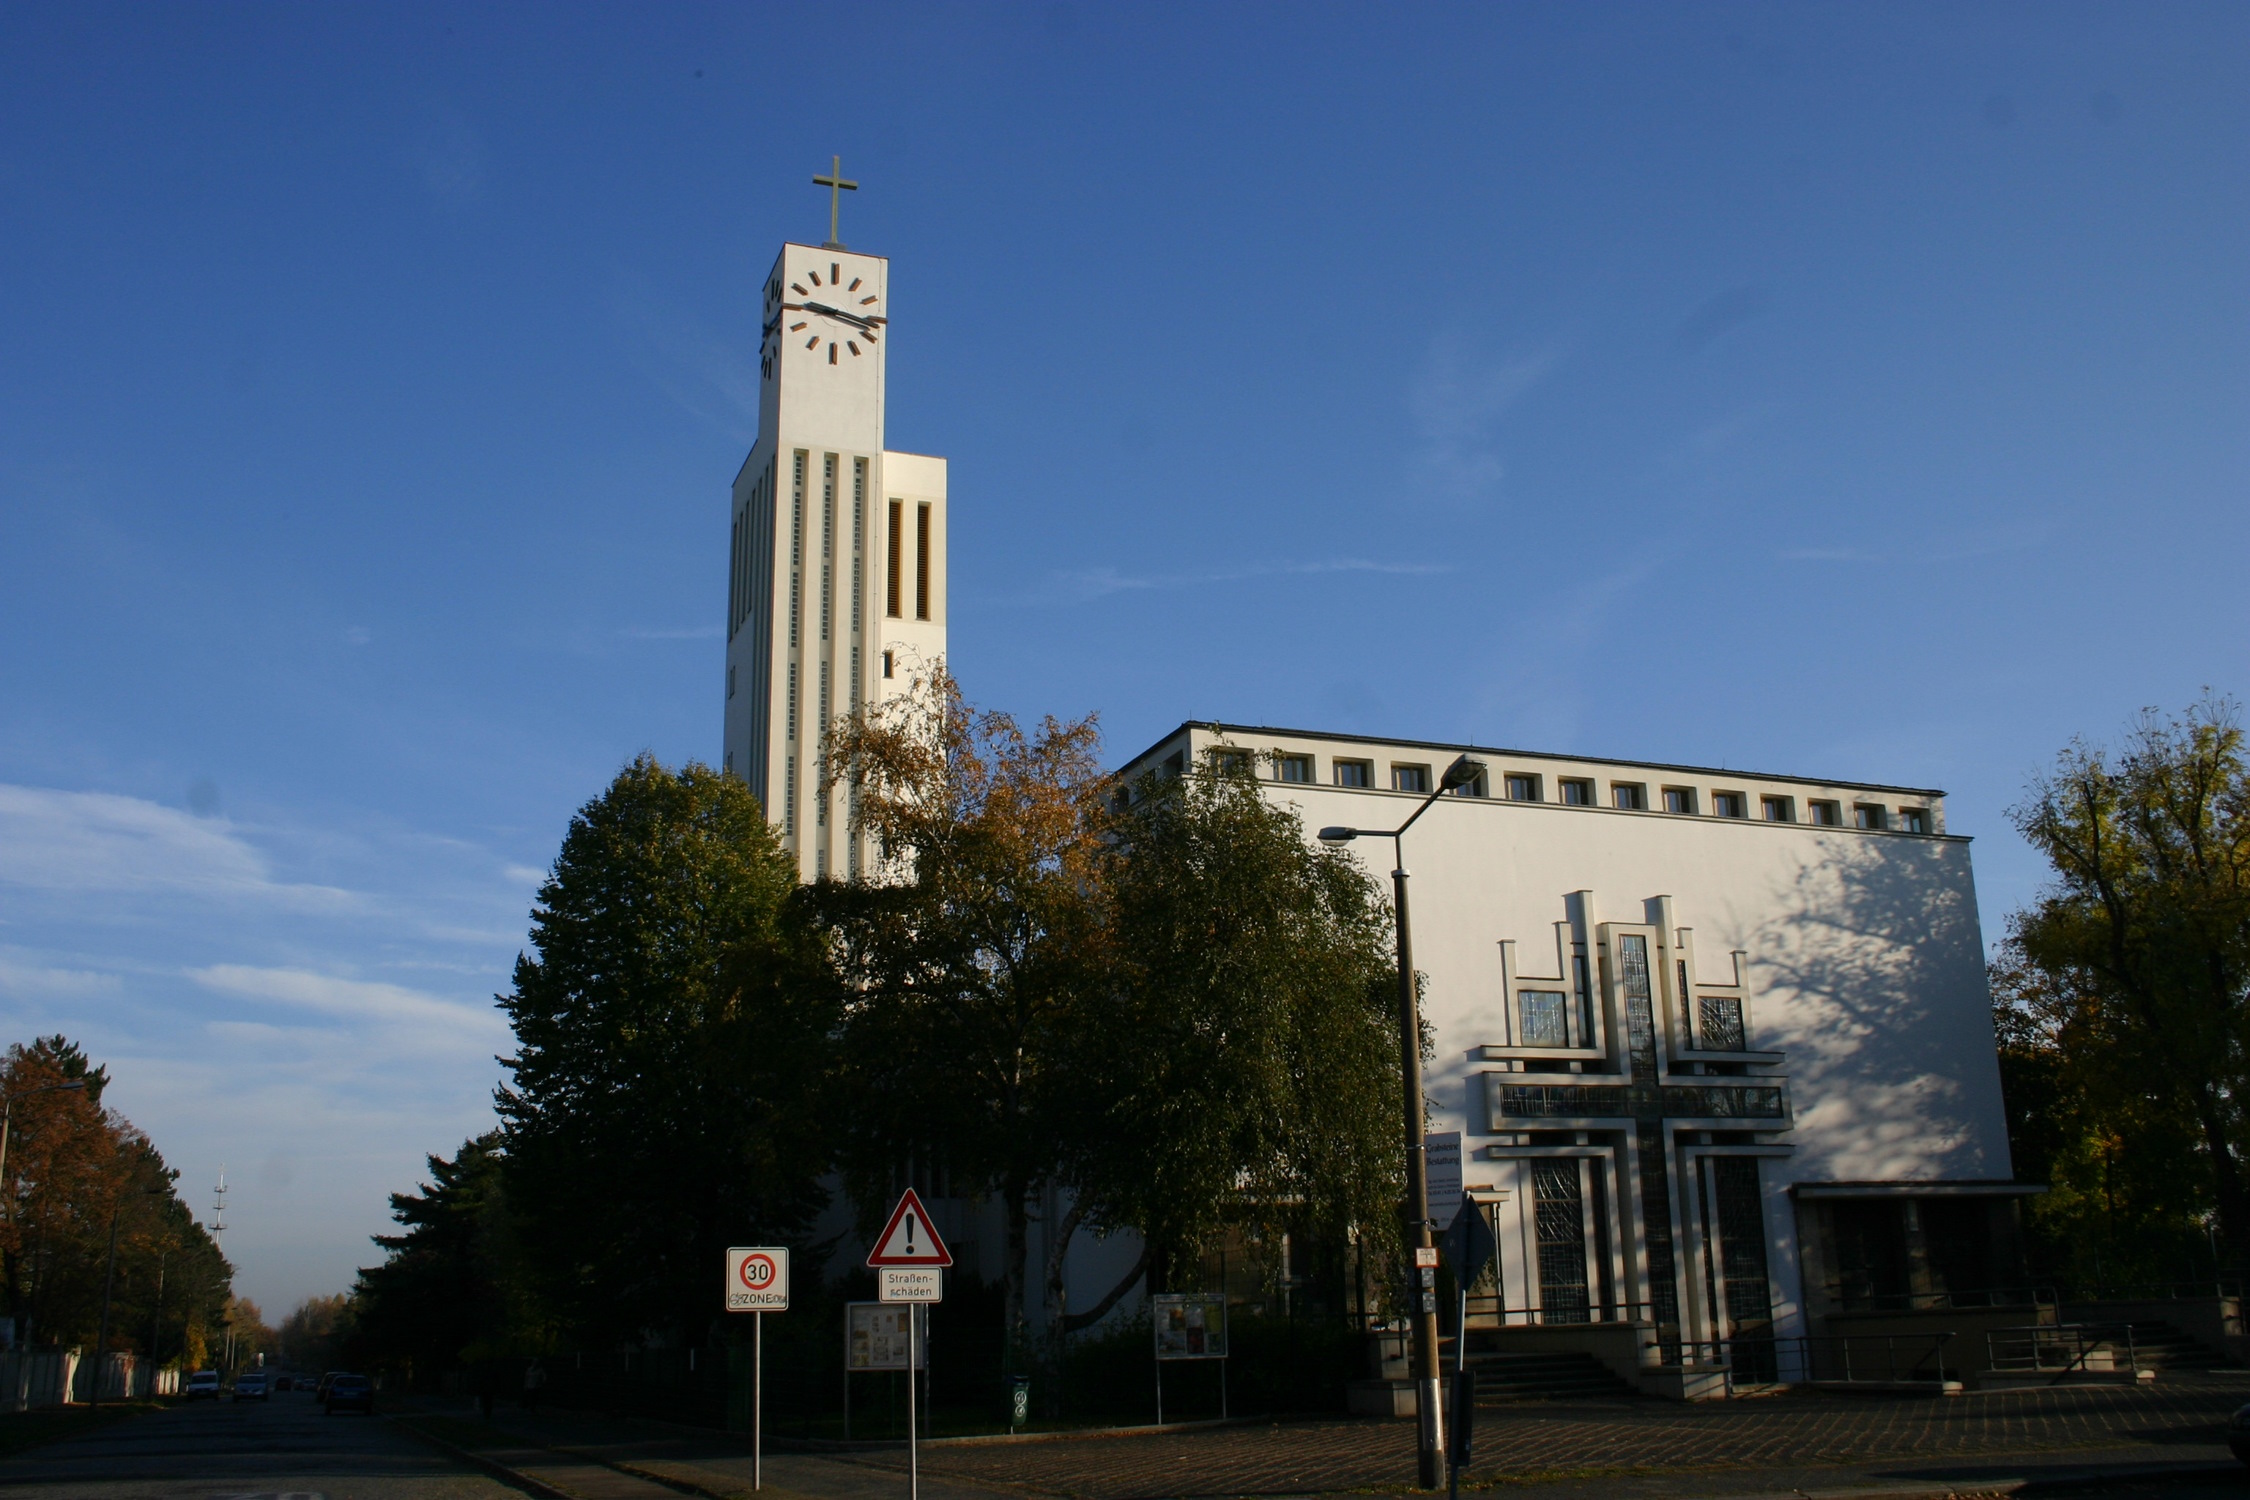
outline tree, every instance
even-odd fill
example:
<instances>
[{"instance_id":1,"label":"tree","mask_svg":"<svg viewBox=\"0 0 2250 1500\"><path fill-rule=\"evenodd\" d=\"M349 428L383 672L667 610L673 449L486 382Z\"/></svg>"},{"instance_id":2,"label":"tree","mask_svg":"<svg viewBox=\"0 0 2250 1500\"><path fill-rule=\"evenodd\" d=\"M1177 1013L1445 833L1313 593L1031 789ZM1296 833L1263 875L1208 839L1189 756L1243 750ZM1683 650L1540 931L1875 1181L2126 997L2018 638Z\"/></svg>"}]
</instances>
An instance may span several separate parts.
<instances>
[{"instance_id":1,"label":"tree","mask_svg":"<svg viewBox=\"0 0 2250 1500\"><path fill-rule=\"evenodd\" d=\"M699 1333L715 1319L712 1279L727 1244L800 1239L825 1199L834 997L797 904L795 868L743 782L693 763L675 774L643 754L575 816L533 915L533 956L519 957L512 992L499 998L517 1037L497 1106L505 1125L506 1194L536 1293L553 1313L585 1337Z\"/></svg>"},{"instance_id":2,"label":"tree","mask_svg":"<svg viewBox=\"0 0 2250 1500\"><path fill-rule=\"evenodd\" d=\"M974 708L942 666L907 692L858 711L837 724L826 741L826 782L850 786L855 830L870 835L880 855L878 879L861 883L824 882L812 892L846 996L846 1051L853 1108L845 1128L846 1166L854 1193L868 1213L919 1171L942 1170L957 1191L992 1192L1005 1216L1003 1315L1008 1349L1025 1351L1028 1237L1035 1204L1050 1187L1069 1188L1070 1123L1081 1116L1068 1063L1100 997L1105 944L1099 885L1109 792L1095 721L1046 719L1030 734L1006 713Z\"/></svg>"},{"instance_id":3,"label":"tree","mask_svg":"<svg viewBox=\"0 0 2250 1500\"><path fill-rule=\"evenodd\" d=\"M346 1293L305 1298L283 1321L275 1333L280 1360L294 1368L308 1370L327 1370L340 1366L344 1348L352 1334L356 1311L354 1298ZM395 1217L400 1198L393 1196ZM437 1166L434 1157L430 1162L434 1176Z\"/></svg>"},{"instance_id":4,"label":"tree","mask_svg":"<svg viewBox=\"0 0 2250 1500\"><path fill-rule=\"evenodd\" d=\"M2250 1203L2244 1177L2244 1093L2250 1083L2250 788L2236 706L2208 697L2176 719L2144 712L2117 754L2078 742L2067 749L2013 815L2018 829L2054 866L2054 884L2014 919L1993 971L2013 1122L2033 1161L2053 1175L2057 1191L2033 1213L2051 1222L2094 1216L2147 1256L2157 1239L2188 1240L2207 1206L2236 1264L2250 1254Z\"/></svg>"},{"instance_id":5,"label":"tree","mask_svg":"<svg viewBox=\"0 0 2250 1500\"><path fill-rule=\"evenodd\" d=\"M417 1193L391 1194L392 1216L406 1232L374 1237L387 1256L382 1264L361 1269L351 1302L354 1315L348 1328L339 1326L344 1298L326 1299L333 1307L309 1302L282 1325L281 1336L292 1358L302 1360L300 1342L332 1349L340 1342L368 1364L398 1369L412 1382L504 1352L532 1320L524 1303L518 1246L508 1211L501 1132L494 1131L465 1142L455 1158L427 1157L430 1179Z\"/></svg>"},{"instance_id":6,"label":"tree","mask_svg":"<svg viewBox=\"0 0 2250 1500\"><path fill-rule=\"evenodd\" d=\"M18 1338L26 1342L94 1344L106 1287L110 1304L110 1349L173 1349L171 1330L218 1317L225 1304L231 1273L217 1247L171 1190L175 1175L147 1136L101 1102L110 1076L68 1038L57 1034L10 1047L0 1067L0 1089L14 1096L4 1183L0 1183L0 1269ZM53 1084L82 1081L78 1091L54 1090ZM109 1247L115 1226L114 1276Z\"/></svg>"},{"instance_id":7,"label":"tree","mask_svg":"<svg viewBox=\"0 0 2250 1500\"><path fill-rule=\"evenodd\" d=\"M1073 1173L1082 1190L1069 1213L1109 1227L1134 1227L1159 1254L1194 1255L1234 1227L1275 1245L1289 1233L1340 1249L1352 1232L1394 1242L1403 1181L1395 1133L1400 1080L1393 993L1395 966L1388 908L1372 881L1346 854L1309 843L1297 814L1268 800L1246 762L1207 765L1179 778L1144 777L1113 824L1102 871L1112 930L1109 982L1075 1059L1086 1116L1072 1134L1082 1153ZM1064 1326L1062 1267L1051 1267L1047 1294L1056 1326Z\"/></svg>"}]
</instances>

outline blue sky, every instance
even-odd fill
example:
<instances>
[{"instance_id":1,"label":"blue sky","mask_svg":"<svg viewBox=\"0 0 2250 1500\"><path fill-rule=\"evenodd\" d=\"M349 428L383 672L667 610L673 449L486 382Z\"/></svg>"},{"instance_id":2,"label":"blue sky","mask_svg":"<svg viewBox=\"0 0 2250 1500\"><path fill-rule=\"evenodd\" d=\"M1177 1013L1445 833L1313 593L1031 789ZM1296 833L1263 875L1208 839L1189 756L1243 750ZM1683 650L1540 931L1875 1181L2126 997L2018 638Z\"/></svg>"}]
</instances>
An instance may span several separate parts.
<instances>
[{"instance_id":1,"label":"blue sky","mask_svg":"<svg viewBox=\"0 0 2250 1500\"><path fill-rule=\"evenodd\" d=\"M1119 759L1186 717L1213 717L1940 786L1976 851L1988 939L2041 878L2003 812L2071 735L2114 736L2133 709L2244 687L2250 409L2250 10L2231 5L862 6L193 6L0 3L0 1006L11 1038L62 1028L111 1064L119 1104L200 1185L226 1166L241 1287L274 1311L345 1284L421 1159L484 1127L506 1033L491 1010L570 812L643 747L671 762L719 755L728 484L754 434L758 282L780 240L823 237L827 203L808 178L843 154L846 241L892 258L891 444L951 458L954 666L976 698L1025 713L1100 711Z\"/></svg>"}]
</instances>

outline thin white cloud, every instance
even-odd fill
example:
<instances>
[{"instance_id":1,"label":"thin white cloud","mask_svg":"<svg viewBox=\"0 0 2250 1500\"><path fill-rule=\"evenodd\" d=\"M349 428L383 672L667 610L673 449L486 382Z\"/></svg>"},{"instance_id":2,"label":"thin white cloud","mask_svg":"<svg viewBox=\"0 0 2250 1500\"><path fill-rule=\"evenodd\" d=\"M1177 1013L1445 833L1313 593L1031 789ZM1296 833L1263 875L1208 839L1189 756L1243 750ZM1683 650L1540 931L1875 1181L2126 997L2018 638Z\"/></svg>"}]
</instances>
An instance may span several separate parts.
<instances>
[{"instance_id":1,"label":"thin white cloud","mask_svg":"<svg viewBox=\"0 0 2250 1500\"><path fill-rule=\"evenodd\" d=\"M1461 500L1480 497L1497 488L1506 473L1495 430L1500 418L1560 363L1564 351L1557 347L1513 351L1495 356L1471 348L1463 335L1443 334L1434 339L1408 395L1410 409L1422 443L1421 461L1440 491Z\"/></svg>"},{"instance_id":2,"label":"thin white cloud","mask_svg":"<svg viewBox=\"0 0 2250 1500\"><path fill-rule=\"evenodd\" d=\"M60 968L32 963L18 962L0 955L0 996L31 1001L70 999L77 1000L114 996L123 993L123 984L117 975L92 970Z\"/></svg>"},{"instance_id":3,"label":"thin white cloud","mask_svg":"<svg viewBox=\"0 0 2250 1500\"><path fill-rule=\"evenodd\" d=\"M393 984L347 979L301 970L221 964L187 970L190 979L212 992L274 1003L344 1020L356 1020L385 1026L436 1027L465 1035L496 1037L507 1031L503 1017L487 1006L472 1007Z\"/></svg>"},{"instance_id":4,"label":"thin white cloud","mask_svg":"<svg viewBox=\"0 0 2250 1500\"><path fill-rule=\"evenodd\" d=\"M1213 572L1138 576L1122 574L1111 568L1053 573L1044 588L1020 602L1031 604L1083 603L1122 592L1166 591L1270 577L1327 575L1352 573L1415 576L1452 572L1450 565L1432 564L1388 563L1362 559L1338 559L1318 561L1278 561Z\"/></svg>"},{"instance_id":5,"label":"thin white cloud","mask_svg":"<svg viewBox=\"0 0 2250 1500\"><path fill-rule=\"evenodd\" d=\"M503 873L507 879L517 883L536 887L544 883L548 875L547 870L518 864L509 864L503 867Z\"/></svg>"},{"instance_id":6,"label":"thin white cloud","mask_svg":"<svg viewBox=\"0 0 2250 1500\"><path fill-rule=\"evenodd\" d=\"M201 817L151 801L120 795L0 784L0 883L53 892L167 892L218 898L252 897L297 906L342 907L354 900L349 893L331 887L276 882L265 858L222 819Z\"/></svg>"}]
</instances>

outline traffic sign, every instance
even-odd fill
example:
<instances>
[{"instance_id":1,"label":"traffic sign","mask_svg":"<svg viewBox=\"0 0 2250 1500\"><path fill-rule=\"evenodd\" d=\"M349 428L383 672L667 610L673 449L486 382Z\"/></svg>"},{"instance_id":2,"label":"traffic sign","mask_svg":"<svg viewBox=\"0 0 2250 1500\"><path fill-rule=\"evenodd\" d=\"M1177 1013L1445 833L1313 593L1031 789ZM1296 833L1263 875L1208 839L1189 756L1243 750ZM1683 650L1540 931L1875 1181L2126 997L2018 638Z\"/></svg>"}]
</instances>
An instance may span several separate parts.
<instances>
[{"instance_id":1,"label":"traffic sign","mask_svg":"<svg viewBox=\"0 0 2250 1500\"><path fill-rule=\"evenodd\" d=\"M786 1311L789 1305L790 1279L789 1249L768 1246L764 1248L729 1248L726 1253L726 1309L730 1312Z\"/></svg>"},{"instance_id":2,"label":"traffic sign","mask_svg":"<svg viewBox=\"0 0 2250 1500\"><path fill-rule=\"evenodd\" d=\"M908 1187L899 1201L865 1263L872 1268L907 1266L950 1267L953 1259L913 1190Z\"/></svg>"},{"instance_id":3,"label":"traffic sign","mask_svg":"<svg viewBox=\"0 0 2250 1500\"><path fill-rule=\"evenodd\" d=\"M884 1303L934 1303L942 1301L942 1273L939 1268L914 1266L885 1266L879 1268L879 1300Z\"/></svg>"}]
</instances>

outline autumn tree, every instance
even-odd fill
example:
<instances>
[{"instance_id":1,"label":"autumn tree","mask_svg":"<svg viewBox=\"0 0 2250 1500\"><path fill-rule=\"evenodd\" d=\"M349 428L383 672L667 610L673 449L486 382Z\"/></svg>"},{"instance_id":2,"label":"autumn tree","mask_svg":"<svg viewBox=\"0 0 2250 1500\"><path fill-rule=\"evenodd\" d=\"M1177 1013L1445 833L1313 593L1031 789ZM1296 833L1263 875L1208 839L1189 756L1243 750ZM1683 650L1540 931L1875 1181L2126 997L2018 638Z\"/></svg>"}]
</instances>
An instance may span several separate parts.
<instances>
[{"instance_id":1,"label":"autumn tree","mask_svg":"<svg viewBox=\"0 0 2250 1500\"><path fill-rule=\"evenodd\" d=\"M325 1370L339 1367L343 1358L343 1350L353 1330L356 1309L353 1297L346 1294L307 1297L285 1317L275 1332L280 1360L296 1369ZM399 1195L393 1195L394 1217L398 1214ZM429 1159L434 1176L438 1158Z\"/></svg>"},{"instance_id":2,"label":"autumn tree","mask_svg":"<svg viewBox=\"0 0 2250 1500\"><path fill-rule=\"evenodd\" d=\"M675 773L644 754L574 817L533 914L532 952L518 958L512 991L498 998L516 1033L499 1096L508 1205L537 1296L552 1315L585 1338L615 1338L655 1328L694 1338L714 1320L712 1276L726 1245L799 1240L826 1199L833 988L822 976L797 902L796 868L744 782L694 763Z\"/></svg>"},{"instance_id":3,"label":"autumn tree","mask_svg":"<svg viewBox=\"0 0 2250 1500\"><path fill-rule=\"evenodd\" d=\"M222 1314L232 1273L217 1248L172 1190L175 1176L151 1141L103 1102L109 1076L74 1043L58 1034L10 1047L0 1068L0 1090L11 1097L5 1182L0 1182L0 1274L18 1339L28 1343L94 1346L106 1283L110 1301L109 1348L172 1356L180 1351L190 1329Z\"/></svg>"},{"instance_id":4,"label":"autumn tree","mask_svg":"<svg viewBox=\"0 0 2250 1500\"><path fill-rule=\"evenodd\" d=\"M843 986L849 1111L841 1115L846 1170L855 1195L870 1212L915 1173L943 1173L958 1193L991 1193L1004 1216L1003 1314L1008 1347L1026 1348L1029 1226L1048 1188L1070 1188L1071 1123L1081 1117L1070 1063L1101 996L1106 941L1100 887L1110 782L1099 763L1096 721L1047 719L1028 732L1008 714L971 706L942 666L904 692L847 717L826 739L826 787L847 786L855 831L870 836L880 862L874 880L822 883L812 894Z\"/></svg>"},{"instance_id":5,"label":"autumn tree","mask_svg":"<svg viewBox=\"0 0 2250 1500\"><path fill-rule=\"evenodd\" d=\"M2032 1213L2062 1241L2095 1235L2112 1246L2104 1274L2174 1275L2208 1212L2235 1265L2250 1257L2250 1194L2246 1194L2244 1105L2250 1091L2250 790L2238 713L2230 701L2207 698L2177 718L2144 712L2118 751L2074 743L2013 814L2016 826L2053 866L2054 882L2013 920L1992 971L2019 1171L2048 1176L2055 1190Z\"/></svg>"}]
</instances>

